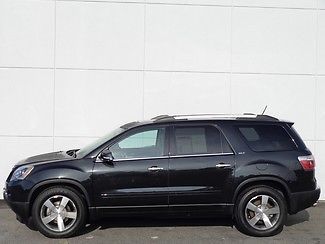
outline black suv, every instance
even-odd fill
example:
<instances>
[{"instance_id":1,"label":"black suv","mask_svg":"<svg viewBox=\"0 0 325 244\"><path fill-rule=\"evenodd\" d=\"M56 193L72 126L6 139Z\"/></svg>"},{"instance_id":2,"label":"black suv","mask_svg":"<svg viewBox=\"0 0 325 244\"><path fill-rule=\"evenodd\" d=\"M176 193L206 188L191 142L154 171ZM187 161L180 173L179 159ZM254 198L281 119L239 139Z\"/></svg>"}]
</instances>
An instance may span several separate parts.
<instances>
[{"instance_id":1,"label":"black suv","mask_svg":"<svg viewBox=\"0 0 325 244\"><path fill-rule=\"evenodd\" d=\"M256 236L268 236L276 234L282 230L287 214L293 214L311 206L318 200L320 193L315 177L315 163L312 154L294 129L292 123L264 115L245 114L238 116L202 115L172 116L162 115L148 121L128 123L93 143L81 149L57 152L31 157L16 164L8 177L4 191L4 198L17 215L17 219L23 222L31 218L40 232L49 237L59 238L72 236L89 221L106 216L139 215L160 213L159 215L189 214L202 216L206 214L227 215L232 216L239 229L245 233Z\"/></svg>"}]
</instances>

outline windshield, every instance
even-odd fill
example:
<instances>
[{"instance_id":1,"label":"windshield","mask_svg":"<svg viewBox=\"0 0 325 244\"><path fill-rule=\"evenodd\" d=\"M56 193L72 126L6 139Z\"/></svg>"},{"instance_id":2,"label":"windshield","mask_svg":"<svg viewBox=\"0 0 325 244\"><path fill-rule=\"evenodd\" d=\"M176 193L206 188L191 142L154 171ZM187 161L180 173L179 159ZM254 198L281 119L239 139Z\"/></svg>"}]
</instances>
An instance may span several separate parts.
<instances>
[{"instance_id":1,"label":"windshield","mask_svg":"<svg viewBox=\"0 0 325 244\"><path fill-rule=\"evenodd\" d=\"M77 156L79 157L83 157L85 156L100 146L113 138L124 131L126 130L120 127L114 130L102 137L96 140L90 144L84 147L77 151Z\"/></svg>"}]
</instances>

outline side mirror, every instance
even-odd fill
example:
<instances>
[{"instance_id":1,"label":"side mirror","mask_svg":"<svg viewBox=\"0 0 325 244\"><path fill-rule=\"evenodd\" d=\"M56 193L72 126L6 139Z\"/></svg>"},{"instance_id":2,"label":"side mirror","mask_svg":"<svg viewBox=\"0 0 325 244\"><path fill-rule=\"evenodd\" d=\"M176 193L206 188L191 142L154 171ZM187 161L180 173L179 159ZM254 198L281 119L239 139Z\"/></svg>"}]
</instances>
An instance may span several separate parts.
<instances>
[{"instance_id":1,"label":"side mirror","mask_svg":"<svg viewBox=\"0 0 325 244\"><path fill-rule=\"evenodd\" d=\"M105 149L101 152L100 157L100 159L104 162L111 162L115 159L114 158L112 154L109 149Z\"/></svg>"}]
</instances>

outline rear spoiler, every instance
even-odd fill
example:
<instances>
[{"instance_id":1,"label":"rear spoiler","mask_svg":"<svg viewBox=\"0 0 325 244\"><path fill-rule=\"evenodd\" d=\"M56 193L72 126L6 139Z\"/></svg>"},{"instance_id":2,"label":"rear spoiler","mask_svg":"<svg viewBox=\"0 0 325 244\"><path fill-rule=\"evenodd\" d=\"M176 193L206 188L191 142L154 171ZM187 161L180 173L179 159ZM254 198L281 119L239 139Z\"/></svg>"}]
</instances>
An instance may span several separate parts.
<instances>
[{"instance_id":1,"label":"rear spoiler","mask_svg":"<svg viewBox=\"0 0 325 244\"><path fill-rule=\"evenodd\" d=\"M292 127L294 124L294 122L288 121L283 121L281 122L285 123L290 127Z\"/></svg>"}]
</instances>

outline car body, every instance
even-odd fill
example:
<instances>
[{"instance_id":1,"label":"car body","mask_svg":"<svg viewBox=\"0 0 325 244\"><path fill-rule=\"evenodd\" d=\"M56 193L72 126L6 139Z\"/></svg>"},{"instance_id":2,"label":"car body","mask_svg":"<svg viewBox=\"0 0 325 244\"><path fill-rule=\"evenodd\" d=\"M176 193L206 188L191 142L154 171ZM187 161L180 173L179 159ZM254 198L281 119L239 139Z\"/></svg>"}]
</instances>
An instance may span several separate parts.
<instances>
[{"instance_id":1,"label":"car body","mask_svg":"<svg viewBox=\"0 0 325 244\"><path fill-rule=\"evenodd\" d=\"M294 129L292 122L283 121L264 115L243 114L245 115L216 115L158 116L148 121L134 122L124 125L90 145L82 149L56 152L31 157L21 161L15 165L6 182L4 198L20 220L24 221L32 216L41 232L50 237L67 237L73 235L83 226L85 221L110 216L137 215L163 213L167 215L180 214L205 214L228 215L233 217L245 233L258 236L264 236L276 234L281 230L287 213L293 214L311 206L318 200L320 193L315 177L315 164L312 154Z\"/></svg>"}]
</instances>

